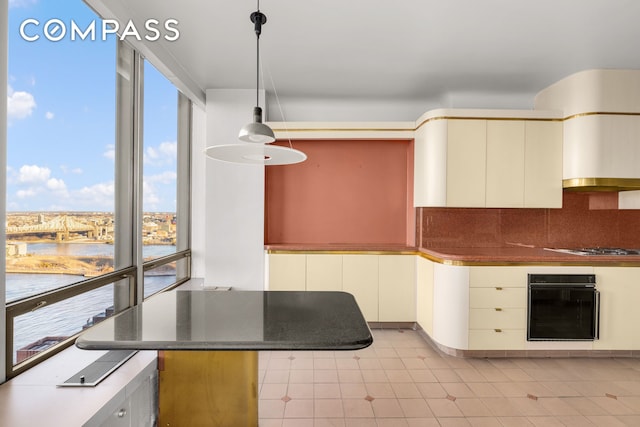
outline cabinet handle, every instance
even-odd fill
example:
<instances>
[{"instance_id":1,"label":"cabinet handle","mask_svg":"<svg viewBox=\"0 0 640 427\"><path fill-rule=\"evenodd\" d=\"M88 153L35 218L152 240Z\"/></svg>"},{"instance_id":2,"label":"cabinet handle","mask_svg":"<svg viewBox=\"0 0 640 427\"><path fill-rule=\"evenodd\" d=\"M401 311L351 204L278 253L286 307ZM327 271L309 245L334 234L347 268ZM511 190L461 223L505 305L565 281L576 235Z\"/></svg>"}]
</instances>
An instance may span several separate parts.
<instances>
[{"instance_id":1,"label":"cabinet handle","mask_svg":"<svg viewBox=\"0 0 640 427\"><path fill-rule=\"evenodd\" d=\"M502 308L495 308L495 311L499 312L502 311Z\"/></svg>"},{"instance_id":2,"label":"cabinet handle","mask_svg":"<svg viewBox=\"0 0 640 427\"><path fill-rule=\"evenodd\" d=\"M495 289L499 291L504 289L501 287L496 287Z\"/></svg>"},{"instance_id":3,"label":"cabinet handle","mask_svg":"<svg viewBox=\"0 0 640 427\"><path fill-rule=\"evenodd\" d=\"M495 329L493 330L497 333L501 333L502 331L502 329Z\"/></svg>"},{"instance_id":4,"label":"cabinet handle","mask_svg":"<svg viewBox=\"0 0 640 427\"><path fill-rule=\"evenodd\" d=\"M127 414L125 413L127 413L125 409L120 409L117 413L117 417L122 418Z\"/></svg>"}]
</instances>

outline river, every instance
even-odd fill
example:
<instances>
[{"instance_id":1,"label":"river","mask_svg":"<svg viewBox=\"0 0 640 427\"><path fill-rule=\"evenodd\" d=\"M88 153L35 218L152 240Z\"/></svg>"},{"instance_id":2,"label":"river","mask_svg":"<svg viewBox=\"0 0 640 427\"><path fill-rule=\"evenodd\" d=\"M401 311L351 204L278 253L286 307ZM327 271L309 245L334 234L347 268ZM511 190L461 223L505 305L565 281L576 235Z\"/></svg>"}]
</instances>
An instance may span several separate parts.
<instances>
[{"instance_id":1,"label":"river","mask_svg":"<svg viewBox=\"0 0 640 427\"><path fill-rule=\"evenodd\" d=\"M113 305L113 284L92 291L15 318L14 327L14 362L16 362L16 350L46 337L70 336L80 331L87 322L95 316L104 313L105 309ZM46 274L34 273L30 274L6 273L6 302L13 301L80 281L86 279L81 276L58 274ZM113 256L114 245L86 243L27 243L27 253L37 255L90 256ZM145 295L149 295L175 282L175 274L165 276L145 276ZM170 254L175 252L175 246L165 245L150 245L143 248L144 257L158 257Z\"/></svg>"}]
</instances>

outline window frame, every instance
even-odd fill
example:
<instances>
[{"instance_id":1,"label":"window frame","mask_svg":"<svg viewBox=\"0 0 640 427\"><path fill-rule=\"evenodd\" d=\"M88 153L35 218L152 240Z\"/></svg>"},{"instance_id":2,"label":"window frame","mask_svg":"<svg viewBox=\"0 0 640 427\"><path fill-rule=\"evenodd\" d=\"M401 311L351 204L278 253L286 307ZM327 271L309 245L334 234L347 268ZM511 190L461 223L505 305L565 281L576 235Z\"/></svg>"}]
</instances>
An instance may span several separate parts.
<instances>
[{"instance_id":1,"label":"window frame","mask_svg":"<svg viewBox=\"0 0 640 427\"><path fill-rule=\"evenodd\" d=\"M80 332L28 359L13 366L13 324L16 317L42 307L61 302L109 284L114 284L114 314L142 302L144 293L144 272L176 261L176 281L156 293L173 289L189 280L191 276L191 171L192 101L178 90L177 181L177 230L176 253L144 263L142 255L142 194L143 172L142 146L143 88L144 80L143 71L144 59L140 53L125 42L117 40L116 57L116 149L114 231L114 271L56 289L7 303L4 280L0 284L3 304L0 305L0 342L4 344L4 351L0 351L0 383L21 373L72 345ZM0 80L7 81L8 40L5 33L0 38ZM0 181L0 193L6 195L6 133L0 136L0 167L4 168ZM8 21L8 2L0 0L0 15L0 25ZM6 104L0 107L0 124L7 124ZM6 202L0 214L0 219L6 220ZM2 259L0 266L4 272L6 261ZM7 241L4 232L0 239ZM2 89L6 94L6 84Z\"/></svg>"}]
</instances>

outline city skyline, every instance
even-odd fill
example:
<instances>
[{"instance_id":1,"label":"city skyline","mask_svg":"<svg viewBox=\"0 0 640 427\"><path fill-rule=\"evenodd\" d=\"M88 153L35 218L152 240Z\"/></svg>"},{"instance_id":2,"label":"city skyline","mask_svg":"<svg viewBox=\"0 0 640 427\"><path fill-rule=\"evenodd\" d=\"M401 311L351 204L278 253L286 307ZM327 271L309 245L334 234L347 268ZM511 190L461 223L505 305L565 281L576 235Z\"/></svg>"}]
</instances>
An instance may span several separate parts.
<instances>
[{"instance_id":1,"label":"city skyline","mask_svg":"<svg viewBox=\"0 0 640 427\"><path fill-rule=\"evenodd\" d=\"M87 211L110 212L114 211L116 58L115 45L116 36L112 35L105 40L71 40L67 37L56 43L43 37L30 43L20 36L20 24L28 19L36 19L43 23L55 18L67 23L72 20L84 28L93 20L101 21L81 0L62 2L50 0L11 0L9 4L9 49L7 181L7 211L12 212L82 212ZM176 184L176 157L177 89L147 62L145 69L145 101L143 209L152 212L175 212ZM30 27L30 32L42 32L42 28Z\"/></svg>"}]
</instances>

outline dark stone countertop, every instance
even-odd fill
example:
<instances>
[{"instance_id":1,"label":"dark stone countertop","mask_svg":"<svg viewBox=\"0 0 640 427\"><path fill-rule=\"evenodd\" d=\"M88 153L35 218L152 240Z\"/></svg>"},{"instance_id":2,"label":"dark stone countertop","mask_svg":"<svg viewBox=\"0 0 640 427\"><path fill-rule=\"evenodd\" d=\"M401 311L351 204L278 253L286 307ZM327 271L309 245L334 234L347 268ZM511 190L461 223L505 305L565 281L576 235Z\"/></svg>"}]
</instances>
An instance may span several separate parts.
<instances>
[{"instance_id":1,"label":"dark stone countertop","mask_svg":"<svg viewBox=\"0 0 640 427\"><path fill-rule=\"evenodd\" d=\"M102 322L81 334L75 344L82 349L191 350L353 350L368 347L373 341L370 330L353 296L345 292L179 290L159 294L142 303Z\"/></svg>"}]
</instances>

